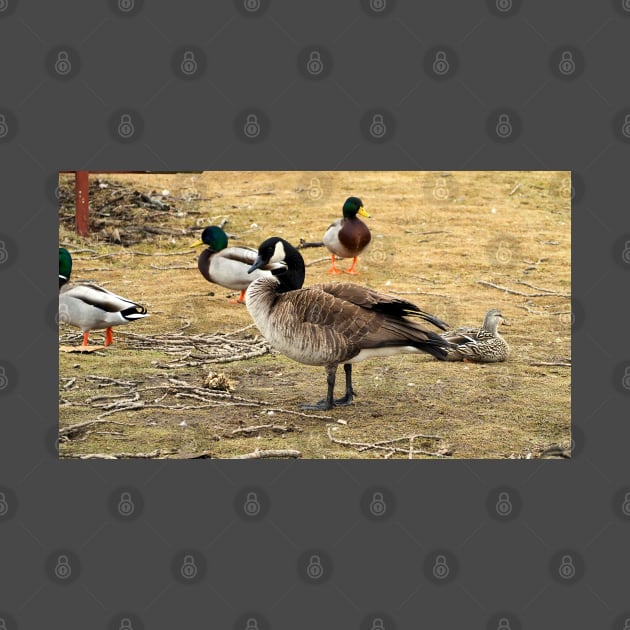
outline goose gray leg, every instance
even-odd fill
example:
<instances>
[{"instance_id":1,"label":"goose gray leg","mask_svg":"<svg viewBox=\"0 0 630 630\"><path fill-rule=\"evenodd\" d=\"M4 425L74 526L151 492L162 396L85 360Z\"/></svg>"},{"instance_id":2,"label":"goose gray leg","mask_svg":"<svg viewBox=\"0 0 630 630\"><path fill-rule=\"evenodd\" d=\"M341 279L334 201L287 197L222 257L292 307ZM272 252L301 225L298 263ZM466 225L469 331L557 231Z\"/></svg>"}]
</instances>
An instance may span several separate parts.
<instances>
[{"instance_id":1,"label":"goose gray leg","mask_svg":"<svg viewBox=\"0 0 630 630\"><path fill-rule=\"evenodd\" d=\"M338 399L334 399L334 388L336 377L337 365L326 367L328 389L326 398L321 400L314 404L303 404L299 406L303 409L312 410L329 410L334 406L340 406L352 404L354 393L352 386L352 364L344 364L344 370L346 378L346 391L344 396Z\"/></svg>"},{"instance_id":2,"label":"goose gray leg","mask_svg":"<svg viewBox=\"0 0 630 630\"><path fill-rule=\"evenodd\" d=\"M346 391L344 397L335 400L334 403L336 405L347 405L351 404L353 400L354 392L352 386L352 364L347 363L343 365L346 378Z\"/></svg>"},{"instance_id":3,"label":"goose gray leg","mask_svg":"<svg viewBox=\"0 0 630 630\"><path fill-rule=\"evenodd\" d=\"M327 381L327 386L328 386L326 398L321 400L314 404L301 404L300 407L307 410L329 410L334 406L335 402L333 399L335 382L336 378L337 364L326 367Z\"/></svg>"}]
</instances>

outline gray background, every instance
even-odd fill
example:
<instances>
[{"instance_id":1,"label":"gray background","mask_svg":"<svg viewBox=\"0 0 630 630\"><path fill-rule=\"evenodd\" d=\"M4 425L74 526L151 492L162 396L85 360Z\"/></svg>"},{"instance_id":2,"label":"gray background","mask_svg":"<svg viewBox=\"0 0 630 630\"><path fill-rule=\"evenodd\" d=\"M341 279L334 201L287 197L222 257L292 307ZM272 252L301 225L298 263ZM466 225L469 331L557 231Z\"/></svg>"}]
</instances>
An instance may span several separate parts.
<instances>
[{"instance_id":1,"label":"gray background","mask_svg":"<svg viewBox=\"0 0 630 630\"><path fill-rule=\"evenodd\" d=\"M627 220L630 130L623 127L630 110L630 3L512 0L299 2L284 0L209 3L124 0L38 2L0 0L0 155L2 191L0 274L3 292L0 399L0 617L6 628L240 628L244 629L399 628L617 628L630 627L630 533L628 455L628 394L623 378L630 361L627 337L630 227ZM57 296L57 216L54 192L57 169L570 169L574 171L573 228L574 358L573 383L574 460L569 461L463 462L58 462L56 454L58 340L50 313ZM244 514L240 500L256 487L261 510L255 518ZM513 508L507 518L495 511L496 496L506 488ZM387 508L375 517L366 499L381 491ZM253 111L259 127L256 137L245 137L242 124ZM447 51L448 71L434 72L435 52ZM129 492L133 508L124 517L117 509L122 492ZM499 114L509 116L509 137L496 135ZM319 577L309 579L308 562L315 554L321 563ZM194 72L186 74L181 63L185 51L193 51ZM134 133L118 134L121 116L130 116ZM437 556L448 565L448 576L434 577ZM186 554L193 557L193 577L181 571ZM320 54L313 74L307 68L313 50ZM386 127L369 134L376 114Z\"/></svg>"}]
</instances>

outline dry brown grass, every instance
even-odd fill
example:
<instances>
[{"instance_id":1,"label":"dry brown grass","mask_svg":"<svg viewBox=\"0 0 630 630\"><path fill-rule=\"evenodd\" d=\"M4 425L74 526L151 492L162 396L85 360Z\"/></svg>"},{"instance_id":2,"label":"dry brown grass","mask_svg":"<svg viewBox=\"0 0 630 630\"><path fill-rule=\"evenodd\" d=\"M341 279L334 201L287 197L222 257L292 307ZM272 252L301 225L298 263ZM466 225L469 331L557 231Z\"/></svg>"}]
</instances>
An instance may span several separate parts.
<instances>
[{"instance_id":1,"label":"dry brown grass","mask_svg":"<svg viewBox=\"0 0 630 630\"><path fill-rule=\"evenodd\" d=\"M332 435L340 439L369 443L417 434L438 434L441 441L415 439L414 447L452 453L453 458L489 458L524 457L554 443L570 444L570 367L531 365L571 360L570 301L571 249L569 172L335 172L321 173L265 172L212 172L195 175L120 175L103 178L146 193L165 188L177 199L176 212L160 212L162 228L172 231L126 248L103 241L103 232L82 240L64 225L60 229L60 241L74 253L73 279L91 279L146 306L152 317L115 330L115 344L100 354L60 354L60 428L94 418L102 411L85 402L90 396L120 394L119 386L98 387L89 374L134 381L137 387L162 385L173 377L200 386L210 369L221 372L235 383L233 395L263 401L263 406L221 406L177 410L150 408L112 414L108 418L119 424L99 423L60 444L60 455L167 452L184 456L206 451L215 457L231 457L260 448L298 449L305 458L383 458L386 451L362 451L330 442L326 421L268 409L298 410L297 404L322 398L326 388L323 368L303 366L277 354L224 364L166 369L159 366L171 359L158 349L134 350L127 345L125 332L150 335L176 330L189 320L187 334L234 331L252 323L245 306L228 303L233 292L207 283L196 269L196 253L188 247L204 226L227 219L226 230L240 237L236 242L256 247L266 237L277 234L292 242L320 240L327 225L339 216L344 199L351 194L361 197L373 218L366 220L374 236L369 250L359 259L359 277L340 276L339 282L355 281L385 292L400 293L454 326L480 324L487 309L498 306L513 325L502 330L513 351L507 363L486 365L442 363L425 356L406 356L366 361L354 367L356 404L326 413L336 421ZM308 266L306 285L330 280L325 249L303 249ZM295 429L281 434L264 428L257 434L230 436L234 428L271 423ZM522 282L561 294L527 298L479 284L480 279L527 294L541 292ZM323 197L313 200L308 192L315 178L321 183ZM112 224L124 238L125 225L112 218Z\"/></svg>"}]
</instances>

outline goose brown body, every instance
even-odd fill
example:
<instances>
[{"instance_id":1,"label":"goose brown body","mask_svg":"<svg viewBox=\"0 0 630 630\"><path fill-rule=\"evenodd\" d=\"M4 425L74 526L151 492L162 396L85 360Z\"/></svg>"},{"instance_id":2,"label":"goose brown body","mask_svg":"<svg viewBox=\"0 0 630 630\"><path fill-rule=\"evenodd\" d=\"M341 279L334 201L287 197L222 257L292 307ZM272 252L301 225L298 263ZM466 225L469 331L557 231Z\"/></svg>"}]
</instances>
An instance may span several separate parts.
<instances>
[{"instance_id":1,"label":"goose brown body","mask_svg":"<svg viewBox=\"0 0 630 630\"><path fill-rule=\"evenodd\" d=\"M425 321L446 330L446 324L408 301L383 294L356 284L337 283L321 284L300 289L304 278L304 264L301 255L286 241L273 236L260 246L257 265L282 261L286 266L286 272L272 271L273 277L258 279L251 284L246 293L246 305L259 330L272 346L287 356L301 363L326 367L328 387L327 398L314 405L305 405L306 408L329 409L335 404L349 404L353 397L351 378L352 364L370 357L407 353L428 353L439 359L444 359L450 344L424 324ZM333 393L336 371L339 364L343 364L346 375L346 396L334 402Z\"/></svg>"}]
</instances>

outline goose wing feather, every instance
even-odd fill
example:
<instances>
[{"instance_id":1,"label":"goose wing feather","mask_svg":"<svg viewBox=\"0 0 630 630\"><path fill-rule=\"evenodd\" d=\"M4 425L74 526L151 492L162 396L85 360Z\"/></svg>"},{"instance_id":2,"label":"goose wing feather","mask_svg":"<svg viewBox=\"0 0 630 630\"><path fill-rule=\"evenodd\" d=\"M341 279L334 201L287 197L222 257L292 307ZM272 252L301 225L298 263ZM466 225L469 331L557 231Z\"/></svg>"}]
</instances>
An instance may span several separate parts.
<instances>
[{"instance_id":1,"label":"goose wing feather","mask_svg":"<svg viewBox=\"0 0 630 630\"><path fill-rule=\"evenodd\" d=\"M348 294L348 290L337 290L343 284L316 285L277 296L274 306L274 317L277 322L287 323L284 333L293 330L290 343L298 346L301 352L307 352L311 349L326 350L332 362L344 362L357 355L362 349L412 345L434 349L442 357L445 353L438 348L446 346L443 339L417 322L403 318L398 314L380 312L374 308L376 291L373 295L361 297L361 291L355 290L352 294L355 301L341 297ZM364 306L363 302L372 306Z\"/></svg>"}]
</instances>

